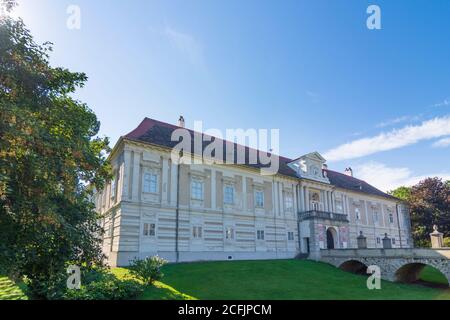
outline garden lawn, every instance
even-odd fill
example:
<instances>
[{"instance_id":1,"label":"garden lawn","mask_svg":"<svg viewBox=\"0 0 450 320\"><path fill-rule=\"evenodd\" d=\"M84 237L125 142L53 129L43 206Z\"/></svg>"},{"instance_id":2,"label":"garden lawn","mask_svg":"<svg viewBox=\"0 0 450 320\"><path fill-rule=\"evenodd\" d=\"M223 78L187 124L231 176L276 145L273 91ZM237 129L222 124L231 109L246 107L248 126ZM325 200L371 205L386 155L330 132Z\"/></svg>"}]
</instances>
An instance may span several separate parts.
<instances>
[{"instance_id":1,"label":"garden lawn","mask_svg":"<svg viewBox=\"0 0 450 320\"><path fill-rule=\"evenodd\" d=\"M147 287L140 299L230 299L234 300L265 299L283 300L304 299L427 299L450 299L450 289L441 289L382 281L382 290L368 290L366 284L367 277L348 273L327 264L304 260L270 260L268 261L245 261L203 262L174 264L170 264L163 267L164 278L152 287ZM116 268L112 271L119 277L125 277L129 276L127 268ZM426 268L424 272L428 277L437 277L432 269Z\"/></svg>"}]
</instances>

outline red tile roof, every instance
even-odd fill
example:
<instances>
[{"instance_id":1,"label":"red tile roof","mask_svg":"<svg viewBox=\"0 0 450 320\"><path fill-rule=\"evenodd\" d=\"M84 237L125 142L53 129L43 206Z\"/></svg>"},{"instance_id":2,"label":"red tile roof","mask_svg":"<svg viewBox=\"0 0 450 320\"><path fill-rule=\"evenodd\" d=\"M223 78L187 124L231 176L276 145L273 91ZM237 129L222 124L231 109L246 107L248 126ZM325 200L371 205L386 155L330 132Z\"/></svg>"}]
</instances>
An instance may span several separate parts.
<instances>
[{"instance_id":1,"label":"red tile roof","mask_svg":"<svg viewBox=\"0 0 450 320\"><path fill-rule=\"evenodd\" d=\"M173 131L181 127L149 118L145 118L136 129L124 136L124 138L135 141L154 144L165 147L174 148L180 141L172 141L171 137ZM337 187L357 192L395 199L397 199L381 191L364 181L326 168L326 172L331 184ZM225 144L232 144L234 149L235 159L236 162L237 147L241 147L245 149L245 165L255 168L259 168L268 167L259 162L256 164L249 163L249 150L256 151L255 149L233 143L213 137L212 138L213 141L221 142L224 148L223 154L225 159L226 154L225 149ZM279 174L286 175L291 177L298 178L296 172L287 165L294 160L285 157L279 156ZM203 149L211 143L208 141L203 141ZM195 131L186 128L193 138ZM194 151L194 139L192 139L191 146ZM202 134L202 138L207 135Z\"/></svg>"}]
</instances>

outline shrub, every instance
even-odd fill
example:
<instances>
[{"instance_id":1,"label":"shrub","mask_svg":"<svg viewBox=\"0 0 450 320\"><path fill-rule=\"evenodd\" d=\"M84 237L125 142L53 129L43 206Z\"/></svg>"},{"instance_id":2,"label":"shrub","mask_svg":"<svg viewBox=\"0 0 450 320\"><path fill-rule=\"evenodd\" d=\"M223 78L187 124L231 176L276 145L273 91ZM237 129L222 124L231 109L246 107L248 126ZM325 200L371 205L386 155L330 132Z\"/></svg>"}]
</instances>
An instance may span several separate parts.
<instances>
[{"instance_id":1,"label":"shrub","mask_svg":"<svg viewBox=\"0 0 450 320\"><path fill-rule=\"evenodd\" d=\"M82 275L82 285L80 290L67 290L64 298L68 300L124 300L136 298L143 292L143 286L138 281L127 279L122 280L117 278L108 271L102 269L100 270L93 270L86 272Z\"/></svg>"},{"instance_id":2,"label":"shrub","mask_svg":"<svg viewBox=\"0 0 450 320\"><path fill-rule=\"evenodd\" d=\"M131 264L130 273L137 278L141 280L146 284L153 284L153 282L162 278L163 274L161 271L162 266L168 262L158 256L151 256L153 257L148 257L143 260L136 259L132 261L131 260Z\"/></svg>"},{"instance_id":3,"label":"shrub","mask_svg":"<svg viewBox=\"0 0 450 320\"><path fill-rule=\"evenodd\" d=\"M444 247L450 247L450 237L445 237L443 243L444 241Z\"/></svg>"}]
</instances>

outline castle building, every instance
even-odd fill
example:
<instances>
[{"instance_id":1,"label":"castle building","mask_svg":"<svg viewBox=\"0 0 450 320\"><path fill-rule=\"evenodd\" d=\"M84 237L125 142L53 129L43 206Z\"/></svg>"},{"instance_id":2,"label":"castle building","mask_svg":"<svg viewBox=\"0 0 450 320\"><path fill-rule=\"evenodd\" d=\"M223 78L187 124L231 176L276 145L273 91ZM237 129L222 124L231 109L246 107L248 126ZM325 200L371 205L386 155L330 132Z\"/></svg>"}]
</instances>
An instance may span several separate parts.
<instances>
[{"instance_id":1,"label":"castle building","mask_svg":"<svg viewBox=\"0 0 450 320\"><path fill-rule=\"evenodd\" d=\"M295 159L279 157L279 167L275 175L260 174L263 165L247 163L234 165L203 162L199 164L185 164L173 161L172 151L177 142L172 140L172 132L185 126L182 118L177 126L146 118L135 130L120 138L110 155L114 178L100 191L95 194L96 208L101 215L104 229L103 250L111 266L125 266L134 258L158 255L172 262L208 260L261 259L284 259L304 255L314 259L319 257L321 249L342 249L358 247L358 237L363 237L368 248L382 248L388 238L392 248L412 248L411 230L408 208L399 200L354 177L350 167L344 174L328 169L322 156L317 151ZM247 159L250 148L244 147ZM232 143L234 150L242 146ZM190 135L195 135L193 131L186 129Z\"/></svg>"}]
</instances>

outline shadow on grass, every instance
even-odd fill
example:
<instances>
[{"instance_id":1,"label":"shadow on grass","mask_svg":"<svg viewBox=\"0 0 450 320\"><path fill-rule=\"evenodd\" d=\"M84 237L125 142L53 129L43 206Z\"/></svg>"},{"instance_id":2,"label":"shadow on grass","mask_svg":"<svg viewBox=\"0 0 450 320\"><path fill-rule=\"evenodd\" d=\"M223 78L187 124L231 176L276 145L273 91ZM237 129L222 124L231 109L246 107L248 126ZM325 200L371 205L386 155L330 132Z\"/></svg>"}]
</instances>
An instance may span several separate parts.
<instances>
[{"instance_id":1,"label":"shadow on grass","mask_svg":"<svg viewBox=\"0 0 450 320\"><path fill-rule=\"evenodd\" d=\"M159 281L155 281L154 286L146 286L142 295L137 299L142 300L197 300L197 298L181 292L169 285ZM130 274L128 268L115 268L111 270L115 276L122 279L128 278L138 280Z\"/></svg>"}]
</instances>

